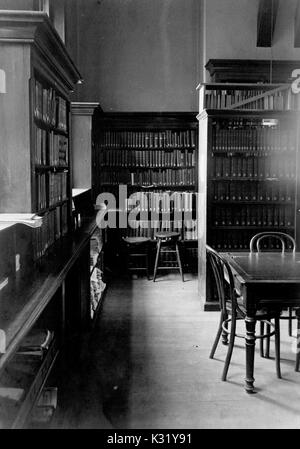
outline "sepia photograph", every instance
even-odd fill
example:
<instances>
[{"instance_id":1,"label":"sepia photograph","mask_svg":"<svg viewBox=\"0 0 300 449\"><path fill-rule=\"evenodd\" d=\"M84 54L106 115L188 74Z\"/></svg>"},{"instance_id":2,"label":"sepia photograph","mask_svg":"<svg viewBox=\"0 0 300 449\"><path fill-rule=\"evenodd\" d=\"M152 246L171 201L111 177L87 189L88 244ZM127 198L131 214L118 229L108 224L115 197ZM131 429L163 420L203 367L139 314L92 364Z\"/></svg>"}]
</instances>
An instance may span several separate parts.
<instances>
[{"instance_id":1,"label":"sepia photograph","mask_svg":"<svg viewBox=\"0 0 300 449\"><path fill-rule=\"evenodd\" d=\"M173 447L189 447L204 440L197 431L211 430L300 429L300 0L0 0L0 430L100 430L99 446L151 447L163 444Z\"/></svg>"}]
</instances>

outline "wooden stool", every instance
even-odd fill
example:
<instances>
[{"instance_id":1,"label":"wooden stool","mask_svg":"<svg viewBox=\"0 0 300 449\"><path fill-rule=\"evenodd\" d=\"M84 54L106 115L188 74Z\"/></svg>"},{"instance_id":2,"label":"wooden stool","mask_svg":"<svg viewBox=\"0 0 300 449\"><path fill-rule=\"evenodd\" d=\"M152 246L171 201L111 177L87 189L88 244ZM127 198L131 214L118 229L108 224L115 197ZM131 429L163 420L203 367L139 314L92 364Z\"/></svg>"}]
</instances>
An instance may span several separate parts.
<instances>
[{"instance_id":1,"label":"wooden stool","mask_svg":"<svg viewBox=\"0 0 300 449\"><path fill-rule=\"evenodd\" d=\"M146 271L148 280L150 279L149 268L150 265L149 260L149 246L150 238L144 237L123 237L123 241L125 242L127 249L127 271ZM130 266L130 259L144 260L144 266Z\"/></svg>"},{"instance_id":2,"label":"wooden stool","mask_svg":"<svg viewBox=\"0 0 300 449\"><path fill-rule=\"evenodd\" d=\"M154 272L153 282L155 282L157 271L159 269L179 269L183 283L184 279L182 267L180 255L178 244L178 241L180 237L180 233L178 232L161 231L156 233L155 236L157 240L157 246L155 263ZM172 266L168 265L158 266L159 258L161 253L176 253L176 258L177 266ZM170 249L162 250L162 246L171 247L175 247L175 249Z\"/></svg>"}]
</instances>

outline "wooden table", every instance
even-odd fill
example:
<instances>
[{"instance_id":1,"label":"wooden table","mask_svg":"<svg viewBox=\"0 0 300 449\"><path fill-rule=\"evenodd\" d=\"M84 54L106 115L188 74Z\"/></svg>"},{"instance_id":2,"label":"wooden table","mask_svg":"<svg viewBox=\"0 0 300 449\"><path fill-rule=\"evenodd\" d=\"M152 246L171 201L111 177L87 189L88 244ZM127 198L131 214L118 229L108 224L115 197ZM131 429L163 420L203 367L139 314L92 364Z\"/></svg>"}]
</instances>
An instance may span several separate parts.
<instances>
[{"instance_id":1,"label":"wooden table","mask_svg":"<svg viewBox=\"0 0 300 449\"><path fill-rule=\"evenodd\" d=\"M246 347L246 369L245 388L248 393L254 393L254 376L255 330L256 321L255 315L258 308L281 309L291 306L296 306L300 307L300 252L283 254L278 252L265 252L255 253L243 252L237 253L222 253L222 255L229 263L232 268L238 288L241 292L246 310L246 316L245 320L246 330L246 335L245 339ZM300 317L300 312L296 312Z\"/></svg>"}]
</instances>

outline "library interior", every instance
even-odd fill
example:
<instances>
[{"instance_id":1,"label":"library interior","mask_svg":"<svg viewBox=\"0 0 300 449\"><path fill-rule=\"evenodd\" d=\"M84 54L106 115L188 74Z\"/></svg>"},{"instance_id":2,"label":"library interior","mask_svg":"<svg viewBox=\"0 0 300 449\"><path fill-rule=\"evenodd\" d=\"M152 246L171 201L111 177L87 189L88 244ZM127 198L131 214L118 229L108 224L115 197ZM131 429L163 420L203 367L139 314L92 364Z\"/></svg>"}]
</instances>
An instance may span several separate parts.
<instances>
[{"instance_id":1,"label":"library interior","mask_svg":"<svg viewBox=\"0 0 300 449\"><path fill-rule=\"evenodd\" d=\"M0 407L0 429L300 429L300 149L300 0L0 0Z\"/></svg>"}]
</instances>

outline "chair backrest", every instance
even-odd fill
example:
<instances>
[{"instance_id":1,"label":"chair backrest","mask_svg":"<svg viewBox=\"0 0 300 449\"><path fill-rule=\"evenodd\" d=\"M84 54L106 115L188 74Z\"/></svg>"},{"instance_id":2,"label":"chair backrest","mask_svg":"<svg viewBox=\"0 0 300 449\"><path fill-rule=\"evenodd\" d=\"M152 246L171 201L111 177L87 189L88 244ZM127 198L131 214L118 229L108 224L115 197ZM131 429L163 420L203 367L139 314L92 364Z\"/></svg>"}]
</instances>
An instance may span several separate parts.
<instances>
[{"instance_id":1,"label":"chair backrest","mask_svg":"<svg viewBox=\"0 0 300 449\"><path fill-rule=\"evenodd\" d=\"M281 252L284 253L287 251L295 252L296 248L296 244L294 238L288 234L281 232L269 232L261 232L253 236L250 241L250 252L261 252L262 248L261 245L263 240L269 239L269 241L276 240L279 244L281 248ZM266 251L270 251L269 247Z\"/></svg>"},{"instance_id":2,"label":"chair backrest","mask_svg":"<svg viewBox=\"0 0 300 449\"><path fill-rule=\"evenodd\" d=\"M242 313L239 308L237 300L238 295L235 288L234 277L230 266L228 262L216 251L210 247L211 246L206 245L207 260L211 267L214 278L216 290L221 310L226 313L230 307L231 313L236 313L238 310Z\"/></svg>"}]
</instances>

